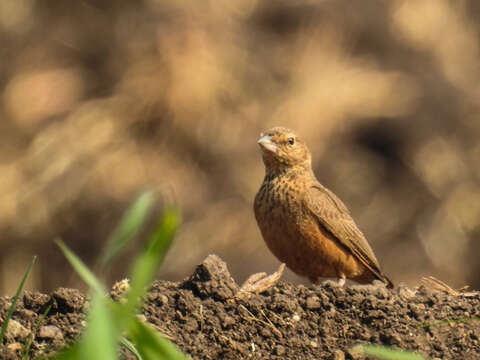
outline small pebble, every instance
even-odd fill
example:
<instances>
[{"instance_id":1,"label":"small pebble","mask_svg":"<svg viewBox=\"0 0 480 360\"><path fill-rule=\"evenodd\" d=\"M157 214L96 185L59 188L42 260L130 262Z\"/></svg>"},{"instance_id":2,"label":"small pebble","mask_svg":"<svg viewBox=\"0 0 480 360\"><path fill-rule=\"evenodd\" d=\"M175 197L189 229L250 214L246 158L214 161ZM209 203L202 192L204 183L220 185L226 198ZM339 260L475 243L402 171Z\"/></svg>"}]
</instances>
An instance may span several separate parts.
<instances>
[{"instance_id":1,"label":"small pebble","mask_svg":"<svg viewBox=\"0 0 480 360\"><path fill-rule=\"evenodd\" d=\"M18 351L22 349L23 347L24 346L20 343L17 342L13 343L12 343L7 346L8 349L12 351Z\"/></svg>"},{"instance_id":2,"label":"small pebble","mask_svg":"<svg viewBox=\"0 0 480 360\"><path fill-rule=\"evenodd\" d=\"M223 318L222 326L225 328L229 328L233 325L235 324L235 319L233 317L229 316L225 316L224 320Z\"/></svg>"},{"instance_id":3,"label":"small pebble","mask_svg":"<svg viewBox=\"0 0 480 360\"><path fill-rule=\"evenodd\" d=\"M31 331L23 326L21 323L15 320L10 320L7 326L7 329L5 334L6 338L11 340L16 339L23 340L25 339L30 335Z\"/></svg>"},{"instance_id":4,"label":"small pebble","mask_svg":"<svg viewBox=\"0 0 480 360\"><path fill-rule=\"evenodd\" d=\"M341 350L335 350L334 352L333 350L333 355L332 360L345 360L345 353Z\"/></svg>"},{"instance_id":5,"label":"small pebble","mask_svg":"<svg viewBox=\"0 0 480 360\"><path fill-rule=\"evenodd\" d=\"M320 300L318 296L311 296L306 299L306 305L307 309L311 310L315 310L320 308L321 306Z\"/></svg>"},{"instance_id":6,"label":"small pebble","mask_svg":"<svg viewBox=\"0 0 480 360\"><path fill-rule=\"evenodd\" d=\"M275 348L275 354L278 356L282 356L285 352L285 347L281 345L277 345Z\"/></svg>"},{"instance_id":7,"label":"small pebble","mask_svg":"<svg viewBox=\"0 0 480 360\"><path fill-rule=\"evenodd\" d=\"M57 327L53 325L48 325L40 327L38 334L38 337L43 339L62 340L63 340L63 334L61 330Z\"/></svg>"},{"instance_id":8,"label":"small pebble","mask_svg":"<svg viewBox=\"0 0 480 360\"><path fill-rule=\"evenodd\" d=\"M166 295L160 294L162 295L159 295L158 299L162 305L168 305L168 297Z\"/></svg>"}]
</instances>

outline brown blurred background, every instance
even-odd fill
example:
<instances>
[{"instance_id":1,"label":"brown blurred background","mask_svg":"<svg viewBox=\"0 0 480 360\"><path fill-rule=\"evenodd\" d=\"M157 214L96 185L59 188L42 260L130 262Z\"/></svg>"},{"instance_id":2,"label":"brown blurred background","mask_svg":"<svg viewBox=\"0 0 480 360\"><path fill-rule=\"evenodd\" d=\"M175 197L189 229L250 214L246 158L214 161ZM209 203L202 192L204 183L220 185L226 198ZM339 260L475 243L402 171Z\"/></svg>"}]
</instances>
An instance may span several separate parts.
<instances>
[{"instance_id":1,"label":"brown blurred background","mask_svg":"<svg viewBox=\"0 0 480 360\"><path fill-rule=\"evenodd\" d=\"M265 173L256 141L261 131L278 124L296 129L310 146L317 178L345 201L376 252L385 271L394 281L416 286L422 276L432 275L457 288L466 284L480 288L480 64L479 59L480 3L475 0L262 1L252 0L181 1L175 0L13 0L0 3L0 294L13 294L33 254L40 256L28 286L46 291L59 286L83 286L52 240L60 237L91 265L126 206L142 189L153 188L168 197L174 196L183 209L184 224L159 276L175 280L184 279L209 252L222 256L238 283L255 271L273 271L279 264L264 245L253 215L252 201ZM110 274L110 281L126 276L133 247ZM284 278L298 282L305 282L288 272Z\"/></svg>"}]
</instances>

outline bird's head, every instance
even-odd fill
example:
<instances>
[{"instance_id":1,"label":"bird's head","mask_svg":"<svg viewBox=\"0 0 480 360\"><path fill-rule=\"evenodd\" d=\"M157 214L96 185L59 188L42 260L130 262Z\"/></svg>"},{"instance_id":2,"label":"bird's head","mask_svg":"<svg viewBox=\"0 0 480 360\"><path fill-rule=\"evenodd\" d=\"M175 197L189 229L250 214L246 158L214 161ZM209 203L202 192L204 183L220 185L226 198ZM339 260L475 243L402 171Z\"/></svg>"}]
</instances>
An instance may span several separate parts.
<instances>
[{"instance_id":1,"label":"bird's head","mask_svg":"<svg viewBox=\"0 0 480 360\"><path fill-rule=\"evenodd\" d=\"M263 133L258 141L258 143L262 151L262 155L267 171L274 170L286 170L290 168L298 167L310 169L311 165L311 155L305 143L290 129L283 127L274 127Z\"/></svg>"}]
</instances>

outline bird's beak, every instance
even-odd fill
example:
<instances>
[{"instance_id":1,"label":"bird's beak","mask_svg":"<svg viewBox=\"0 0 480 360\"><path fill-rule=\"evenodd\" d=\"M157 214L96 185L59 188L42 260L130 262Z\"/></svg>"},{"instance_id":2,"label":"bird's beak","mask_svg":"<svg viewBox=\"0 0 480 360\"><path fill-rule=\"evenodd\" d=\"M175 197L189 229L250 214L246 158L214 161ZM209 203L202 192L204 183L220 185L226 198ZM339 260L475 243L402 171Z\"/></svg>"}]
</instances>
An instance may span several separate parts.
<instances>
[{"instance_id":1,"label":"bird's beak","mask_svg":"<svg viewBox=\"0 0 480 360\"><path fill-rule=\"evenodd\" d=\"M261 146L262 150L266 150L275 153L277 153L278 148L276 144L273 142L272 141L270 136L266 135L264 135L258 140L258 144Z\"/></svg>"}]
</instances>

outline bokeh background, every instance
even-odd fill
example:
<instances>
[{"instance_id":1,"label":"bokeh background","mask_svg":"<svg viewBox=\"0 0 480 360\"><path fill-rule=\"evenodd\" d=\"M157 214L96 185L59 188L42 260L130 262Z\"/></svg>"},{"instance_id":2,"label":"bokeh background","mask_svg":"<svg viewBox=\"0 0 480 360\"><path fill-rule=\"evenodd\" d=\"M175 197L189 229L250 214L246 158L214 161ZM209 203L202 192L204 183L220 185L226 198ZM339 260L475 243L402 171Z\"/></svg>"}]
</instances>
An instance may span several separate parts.
<instances>
[{"instance_id":1,"label":"bokeh background","mask_svg":"<svg viewBox=\"0 0 480 360\"><path fill-rule=\"evenodd\" d=\"M343 199L371 243L386 273L396 282L418 285L422 276L432 275L455 287L480 288L480 48L480 2L473 0L368 0L294 1L226 0L206 1L164 0L0 0L0 294L13 294L33 254L40 256L28 287L45 291L61 286L82 287L53 241L60 237L92 265L127 204L144 188L157 189L164 199L174 197L183 210L184 224L158 277L181 281L211 252L223 257L238 283L255 271L272 271L279 265L262 241L252 211L253 198L263 178L264 169L256 142L261 131L278 124L296 129L309 145L318 179ZM134 247L109 274L111 281L126 276ZM305 282L288 271L284 278L297 282Z\"/></svg>"}]
</instances>

